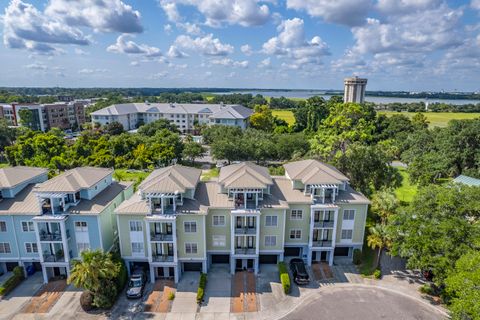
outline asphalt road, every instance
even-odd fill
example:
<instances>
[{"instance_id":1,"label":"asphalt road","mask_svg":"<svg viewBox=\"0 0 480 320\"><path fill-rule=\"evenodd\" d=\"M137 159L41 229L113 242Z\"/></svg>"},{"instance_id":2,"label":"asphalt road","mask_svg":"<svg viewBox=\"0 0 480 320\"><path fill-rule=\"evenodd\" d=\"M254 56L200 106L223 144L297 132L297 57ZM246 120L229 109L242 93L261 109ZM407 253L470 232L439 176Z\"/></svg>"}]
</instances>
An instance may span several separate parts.
<instances>
[{"instance_id":1,"label":"asphalt road","mask_svg":"<svg viewBox=\"0 0 480 320\"><path fill-rule=\"evenodd\" d=\"M444 319L442 313L420 302L396 293L375 288L349 287L347 288L332 288L324 291L313 301L308 302L296 309L284 318L286 320L318 320L322 319L351 320L362 319L374 320L378 319L399 320L415 319L416 320L433 320Z\"/></svg>"}]
</instances>

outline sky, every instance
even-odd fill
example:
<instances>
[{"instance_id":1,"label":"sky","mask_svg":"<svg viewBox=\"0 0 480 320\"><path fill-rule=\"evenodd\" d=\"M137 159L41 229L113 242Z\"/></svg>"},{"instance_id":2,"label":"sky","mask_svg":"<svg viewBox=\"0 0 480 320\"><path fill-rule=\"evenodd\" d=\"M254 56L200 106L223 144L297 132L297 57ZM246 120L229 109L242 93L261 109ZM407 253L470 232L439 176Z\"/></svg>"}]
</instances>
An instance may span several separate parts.
<instances>
[{"instance_id":1,"label":"sky","mask_svg":"<svg viewBox=\"0 0 480 320\"><path fill-rule=\"evenodd\" d=\"M480 91L480 0L230 0L0 0L0 29L2 41L0 48L0 86L119 87L183 87L270 88L301 89L343 89L343 77L354 75L368 78L367 90L446 91Z\"/></svg>"}]
</instances>

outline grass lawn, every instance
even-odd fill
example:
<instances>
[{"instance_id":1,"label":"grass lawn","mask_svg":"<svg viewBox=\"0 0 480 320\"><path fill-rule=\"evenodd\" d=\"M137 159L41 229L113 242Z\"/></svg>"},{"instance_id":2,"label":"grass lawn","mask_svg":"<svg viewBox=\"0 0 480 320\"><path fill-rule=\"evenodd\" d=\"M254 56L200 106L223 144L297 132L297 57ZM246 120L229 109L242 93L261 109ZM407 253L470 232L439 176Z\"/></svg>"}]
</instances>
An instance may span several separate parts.
<instances>
[{"instance_id":1,"label":"grass lawn","mask_svg":"<svg viewBox=\"0 0 480 320\"><path fill-rule=\"evenodd\" d=\"M284 120L290 125L294 125L295 121L295 119L292 111L290 110L284 110L274 109L273 111L272 109L272 114L277 117Z\"/></svg>"},{"instance_id":2,"label":"grass lawn","mask_svg":"<svg viewBox=\"0 0 480 320\"><path fill-rule=\"evenodd\" d=\"M439 112L426 112L424 114L430 123L430 127L436 127L434 126L442 127L446 127L449 121L455 119L459 120L468 119L472 119L480 117L480 113L461 113ZM411 118L416 114L413 112L401 112L383 111L379 111L378 114L385 114L388 116L396 114L401 114Z\"/></svg>"},{"instance_id":3,"label":"grass lawn","mask_svg":"<svg viewBox=\"0 0 480 320\"><path fill-rule=\"evenodd\" d=\"M401 168L397 168L399 171L403 179L402 181L402 185L394 191L397 197L401 202L405 202L407 203L412 201L417 191L417 186L413 184L410 183L409 175L406 169L407 168Z\"/></svg>"},{"instance_id":4,"label":"grass lawn","mask_svg":"<svg viewBox=\"0 0 480 320\"><path fill-rule=\"evenodd\" d=\"M9 164L7 163L0 163L0 168L10 167L9 166Z\"/></svg>"},{"instance_id":5,"label":"grass lawn","mask_svg":"<svg viewBox=\"0 0 480 320\"><path fill-rule=\"evenodd\" d=\"M218 177L219 175L219 168L214 167L214 168L207 170L203 171L202 173L201 180L204 181L208 181L215 177Z\"/></svg>"},{"instance_id":6,"label":"grass lawn","mask_svg":"<svg viewBox=\"0 0 480 320\"><path fill-rule=\"evenodd\" d=\"M114 178L119 181L135 181L135 188L151 173L149 172L138 170L116 169L113 175Z\"/></svg>"}]
</instances>

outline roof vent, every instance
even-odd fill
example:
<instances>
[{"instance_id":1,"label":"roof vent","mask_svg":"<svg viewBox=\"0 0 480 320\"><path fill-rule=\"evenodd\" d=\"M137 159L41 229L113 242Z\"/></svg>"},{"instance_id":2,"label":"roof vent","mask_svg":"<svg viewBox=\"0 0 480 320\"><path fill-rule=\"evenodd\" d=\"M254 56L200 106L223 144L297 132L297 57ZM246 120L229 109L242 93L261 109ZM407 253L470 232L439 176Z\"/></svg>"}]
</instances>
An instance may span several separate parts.
<instances>
[{"instance_id":1,"label":"roof vent","mask_svg":"<svg viewBox=\"0 0 480 320\"><path fill-rule=\"evenodd\" d=\"M175 105L172 103L170 103L170 107L173 108L175 108Z\"/></svg>"},{"instance_id":2,"label":"roof vent","mask_svg":"<svg viewBox=\"0 0 480 320\"><path fill-rule=\"evenodd\" d=\"M145 100L145 104L150 105L150 102L147 100Z\"/></svg>"}]
</instances>

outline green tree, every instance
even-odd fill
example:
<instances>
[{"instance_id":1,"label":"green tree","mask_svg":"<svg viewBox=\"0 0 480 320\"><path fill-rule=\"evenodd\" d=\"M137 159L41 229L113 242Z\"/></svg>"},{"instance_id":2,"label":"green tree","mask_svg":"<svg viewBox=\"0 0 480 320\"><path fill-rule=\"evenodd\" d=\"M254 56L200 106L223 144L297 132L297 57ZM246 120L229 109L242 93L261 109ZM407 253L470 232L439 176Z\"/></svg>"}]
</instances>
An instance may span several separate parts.
<instances>
[{"instance_id":1,"label":"green tree","mask_svg":"<svg viewBox=\"0 0 480 320\"><path fill-rule=\"evenodd\" d=\"M202 156L206 151L204 147L199 143L191 141L188 141L184 143L183 154L184 157L188 158L191 162L193 164L195 163L195 159Z\"/></svg>"},{"instance_id":2,"label":"green tree","mask_svg":"<svg viewBox=\"0 0 480 320\"><path fill-rule=\"evenodd\" d=\"M249 121L252 128L269 132L273 132L275 125L275 119L270 108L266 105L257 105L254 109L255 112L251 115Z\"/></svg>"},{"instance_id":3,"label":"green tree","mask_svg":"<svg viewBox=\"0 0 480 320\"><path fill-rule=\"evenodd\" d=\"M417 112L412 118L412 125L417 129L427 129L429 124L429 122L424 114L420 112Z\"/></svg>"},{"instance_id":4,"label":"green tree","mask_svg":"<svg viewBox=\"0 0 480 320\"><path fill-rule=\"evenodd\" d=\"M0 119L0 153L2 153L5 149L5 147L9 146L14 142L16 137L16 133L15 129L10 128L6 120L4 119Z\"/></svg>"},{"instance_id":5,"label":"green tree","mask_svg":"<svg viewBox=\"0 0 480 320\"><path fill-rule=\"evenodd\" d=\"M165 129L172 132L173 133L177 133L179 132L175 124L172 123L168 120L164 119L160 119L153 122L143 125L139 127L138 132L140 135L149 136L153 136L159 131L161 131Z\"/></svg>"},{"instance_id":6,"label":"green tree","mask_svg":"<svg viewBox=\"0 0 480 320\"><path fill-rule=\"evenodd\" d=\"M115 121L108 124L103 127L104 132L111 135L119 135L124 132L124 128L122 124L118 122Z\"/></svg>"},{"instance_id":7,"label":"green tree","mask_svg":"<svg viewBox=\"0 0 480 320\"><path fill-rule=\"evenodd\" d=\"M293 110L294 115L295 119L295 123L294 130L299 131L307 130L309 132L316 132L324 119L328 116L329 112L329 108L327 104L323 98L318 96L314 96L307 99L305 105L297 108Z\"/></svg>"},{"instance_id":8,"label":"green tree","mask_svg":"<svg viewBox=\"0 0 480 320\"><path fill-rule=\"evenodd\" d=\"M387 232L386 226L380 223L376 224L376 225L369 228L369 233L367 237L367 245L374 250L377 249L376 268L378 268L380 261L381 255L384 249L389 247L391 242L389 234Z\"/></svg>"}]
</instances>

